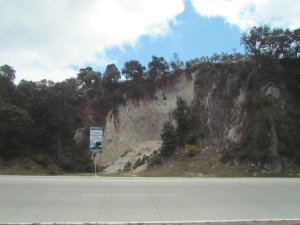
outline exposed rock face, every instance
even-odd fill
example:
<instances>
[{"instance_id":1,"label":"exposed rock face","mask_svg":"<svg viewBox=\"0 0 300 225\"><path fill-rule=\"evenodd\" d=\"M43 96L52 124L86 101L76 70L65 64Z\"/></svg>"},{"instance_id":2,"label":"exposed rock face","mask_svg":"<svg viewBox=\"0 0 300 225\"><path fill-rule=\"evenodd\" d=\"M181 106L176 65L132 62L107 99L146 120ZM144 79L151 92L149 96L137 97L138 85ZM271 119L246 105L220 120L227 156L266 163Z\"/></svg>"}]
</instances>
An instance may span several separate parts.
<instances>
[{"instance_id":1,"label":"exposed rock face","mask_svg":"<svg viewBox=\"0 0 300 225\"><path fill-rule=\"evenodd\" d=\"M79 143L83 141L84 133L87 128L85 127L77 129L75 134L74 139L76 142L77 143Z\"/></svg>"},{"instance_id":2,"label":"exposed rock face","mask_svg":"<svg viewBox=\"0 0 300 225\"><path fill-rule=\"evenodd\" d=\"M271 130L270 134L271 144L270 149L271 161L268 163L266 163L263 165L265 169L266 169L271 172L276 173L281 171L282 169L282 160L278 152L278 139L276 130L275 123L273 118L271 118Z\"/></svg>"},{"instance_id":3,"label":"exposed rock face","mask_svg":"<svg viewBox=\"0 0 300 225\"><path fill-rule=\"evenodd\" d=\"M265 95L270 101L275 102L279 102L279 104L275 106L276 110L275 112L273 111L270 116L271 120L270 141L271 145L270 146L270 158L271 158L270 162L263 164L264 168L271 172L276 173L281 171L282 169L282 160L278 152L278 138L273 114L276 113L284 114L284 107L285 103L283 99L282 98L279 88L276 87L274 83L270 82L264 86L261 90L262 95Z\"/></svg>"},{"instance_id":4,"label":"exposed rock face","mask_svg":"<svg viewBox=\"0 0 300 225\"><path fill-rule=\"evenodd\" d=\"M205 135L202 144L232 143L239 142L248 121L248 114L246 108L247 98L248 94L246 85L247 79L243 79L232 72L226 70L221 74L218 70L209 68L199 68L190 75L184 73L169 79L167 84L160 89L156 90L154 99L146 98L139 101L128 99L125 104L119 106L117 112L110 111L106 118L106 123L104 127L103 148L103 154L97 156L97 161L99 165L106 167L105 172L115 172L124 170L128 163L132 165L138 160L142 160L143 157L149 156L161 147L161 132L163 123L169 119L169 115L176 106L176 101L179 96L183 98L195 111L199 116ZM272 160L267 164L261 165L266 169L272 172L280 172L282 161L278 153L278 140L274 120L272 119L272 125L270 131L270 141L271 145L269 150ZM280 102L278 110L284 113L285 103L282 99L282 94L279 89L273 83L269 83L261 88L260 95L276 101L276 105ZM77 138L80 136L78 131Z\"/></svg>"},{"instance_id":5,"label":"exposed rock face","mask_svg":"<svg viewBox=\"0 0 300 225\"><path fill-rule=\"evenodd\" d=\"M209 74L201 71L197 71L197 79L195 82L195 95L197 96L193 104L198 106L197 112L199 112L199 116L203 122L203 126L206 127L206 136L205 140L213 143L217 143L227 141L231 141L235 142L239 140L242 133L243 126L245 122L246 112L244 108L246 97L246 92L243 88L242 83L238 83L238 81L234 75L222 75L216 72Z\"/></svg>"},{"instance_id":6,"label":"exposed rock face","mask_svg":"<svg viewBox=\"0 0 300 225\"><path fill-rule=\"evenodd\" d=\"M176 101L179 96L185 99L188 104L192 103L194 96L194 89L193 74L191 77L184 74L169 81L163 90L159 89L155 92L156 99L145 99L138 101L128 100L125 105L119 106L118 113L114 114L111 110L107 116L104 133L103 142L103 152L100 158L98 155L98 163L103 166L108 166L106 169L107 172L115 172L123 169L128 161L133 164L138 158L141 158L145 155L150 155L153 151L158 150L161 145L161 140L160 136L163 123L169 119L169 114L176 106ZM146 153L143 149L147 149Z\"/></svg>"}]
</instances>

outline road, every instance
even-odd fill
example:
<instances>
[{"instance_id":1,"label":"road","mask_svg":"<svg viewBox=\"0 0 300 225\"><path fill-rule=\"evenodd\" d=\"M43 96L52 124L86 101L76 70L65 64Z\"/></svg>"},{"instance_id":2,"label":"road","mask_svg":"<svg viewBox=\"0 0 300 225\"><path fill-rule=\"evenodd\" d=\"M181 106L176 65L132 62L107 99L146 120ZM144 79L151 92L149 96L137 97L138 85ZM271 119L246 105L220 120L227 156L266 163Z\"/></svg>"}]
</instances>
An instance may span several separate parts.
<instances>
[{"instance_id":1,"label":"road","mask_svg":"<svg viewBox=\"0 0 300 225\"><path fill-rule=\"evenodd\" d=\"M300 220L300 179L218 179L212 178L208 179L188 178L115 178L91 177L43 177L21 176L0 176L0 224L13 223L114 223L123 222L129 223L142 222L191 222L245 220Z\"/></svg>"}]
</instances>

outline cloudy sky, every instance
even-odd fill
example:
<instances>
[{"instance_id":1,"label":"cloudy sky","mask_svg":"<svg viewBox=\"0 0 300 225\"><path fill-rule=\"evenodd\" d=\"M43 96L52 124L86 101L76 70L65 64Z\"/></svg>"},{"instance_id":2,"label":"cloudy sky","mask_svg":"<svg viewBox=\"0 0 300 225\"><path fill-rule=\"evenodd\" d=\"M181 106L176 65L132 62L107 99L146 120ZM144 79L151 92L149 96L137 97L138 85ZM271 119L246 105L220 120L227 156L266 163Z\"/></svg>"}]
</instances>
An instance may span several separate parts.
<instances>
[{"instance_id":1,"label":"cloudy sky","mask_svg":"<svg viewBox=\"0 0 300 225\"><path fill-rule=\"evenodd\" d=\"M46 79L58 82L77 75L79 68L90 66L103 73L107 65L114 62L121 71L125 62L131 60L138 60L146 67L152 56L164 57L168 62L172 57L173 53L178 53L181 60L184 61L203 56L210 56L214 53L226 52L230 53L235 49L240 52L244 50L240 43L241 34L254 26L260 26L266 24L272 27L278 27L294 29L300 27L300 0L294 0L155 0L0 0L0 66L6 64L11 66L17 71L15 83L23 79L36 81Z\"/></svg>"}]
</instances>

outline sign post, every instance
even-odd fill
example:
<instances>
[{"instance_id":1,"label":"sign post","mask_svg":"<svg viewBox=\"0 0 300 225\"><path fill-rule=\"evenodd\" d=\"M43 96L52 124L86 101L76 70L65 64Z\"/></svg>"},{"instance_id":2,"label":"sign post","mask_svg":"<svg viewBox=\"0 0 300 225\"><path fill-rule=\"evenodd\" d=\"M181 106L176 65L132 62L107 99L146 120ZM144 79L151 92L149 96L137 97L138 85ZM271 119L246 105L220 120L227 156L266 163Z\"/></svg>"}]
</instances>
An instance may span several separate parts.
<instances>
[{"instance_id":1,"label":"sign post","mask_svg":"<svg viewBox=\"0 0 300 225\"><path fill-rule=\"evenodd\" d=\"M93 155L94 162L95 168L95 176L96 174L96 154L98 153L102 153L102 136L103 132L102 127L90 127L90 144L89 148L90 150L90 154Z\"/></svg>"}]
</instances>

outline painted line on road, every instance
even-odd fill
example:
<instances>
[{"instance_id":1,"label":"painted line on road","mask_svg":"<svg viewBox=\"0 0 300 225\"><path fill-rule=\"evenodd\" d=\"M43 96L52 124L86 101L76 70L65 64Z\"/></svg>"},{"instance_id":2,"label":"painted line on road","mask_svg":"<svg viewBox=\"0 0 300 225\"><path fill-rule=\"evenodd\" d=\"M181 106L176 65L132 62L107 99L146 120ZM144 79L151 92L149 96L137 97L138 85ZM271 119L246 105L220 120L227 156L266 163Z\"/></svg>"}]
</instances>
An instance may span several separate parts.
<instances>
[{"instance_id":1,"label":"painted line on road","mask_svg":"<svg viewBox=\"0 0 300 225\"><path fill-rule=\"evenodd\" d=\"M84 196L152 196L167 197L173 197L178 195L174 194L132 194L128 193L130 194L81 194Z\"/></svg>"}]
</instances>

